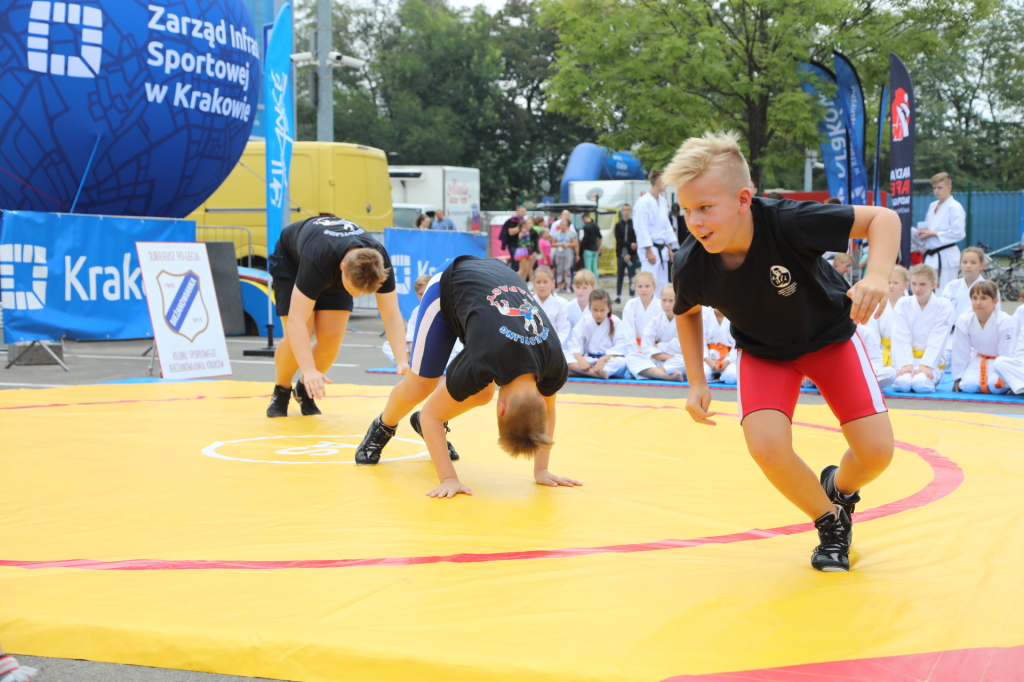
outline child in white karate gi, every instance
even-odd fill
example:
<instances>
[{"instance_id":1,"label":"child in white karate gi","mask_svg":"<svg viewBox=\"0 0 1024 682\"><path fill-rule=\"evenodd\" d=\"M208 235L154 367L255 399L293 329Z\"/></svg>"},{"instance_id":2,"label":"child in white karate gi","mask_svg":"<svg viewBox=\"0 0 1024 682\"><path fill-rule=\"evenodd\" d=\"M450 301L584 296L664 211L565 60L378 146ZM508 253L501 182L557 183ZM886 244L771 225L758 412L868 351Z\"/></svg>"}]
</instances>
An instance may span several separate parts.
<instances>
[{"instance_id":1,"label":"child in white karate gi","mask_svg":"<svg viewBox=\"0 0 1024 682\"><path fill-rule=\"evenodd\" d=\"M415 321L418 315L419 307L418 304L413 310L406 324L406 348L407 354L411 353L411 349L415 327ZM414 282L414 291L418 300L422 300L423 294L431 277L430 275L420 275ZM393 366L395 363L395 359L394 352L389 342L386 340L382 347L382 351Z\"/></svg>"},{"instance_id":2,"label":"child in white karate gi","mask_svg":"<svg viewBox=\"0 0 1024 682\"><path fill-rule=\"evenodd\" d=\"M568 350L568 346L571 336L571 327L569 321L569 307L571 303L554 293L555 283L553 270L545 266L539 266L533 273L534 296L544 310L560 340L564 352Z\"/></svg>"},{"instance_id":3,"label":"child in white karate gi","mask_svg":"<svg viewBox=\"0 0 1024 682\"><path fill-rule=\"evenodd\" d=\"M1008 385L1010 392L1016 395L1024 395L1024 305L1018 307L1012 318L1016 326L1017 341L1011 355L997 357L993 362L996 371Z\"/></svg>"},{"instance_id":4,"label":"child in white karate gi","mask_svg":"<svg viewBox=\"0 0 1024 682\"><path fill-rule=\"evenodd\" d=\"M730 384L737 384L737 368L736 363L737 357L736 344L730 332L730 322L718 310L705 306L702 311L704 334L705 338L704 359L704 371L707 382L718 381Z\"/></svg>"},{"instance_id":5,"label":"child in white karate gi","mask_svg":"<svg viewBox=\"0 0 1024 682\"><path fill-rule=\"evenodd\" d=\"M953 341L952 364L953 390L969 393L984 393L1005 394L1011 389L995 367L995 359L1012 356L1017 340L1017 322L999 308L997 286L993 282L979 281L970 289L972 310L965 312L957 319Z\"/></svg>"},{"instance_id":6,"label":"child in white karate gi","mask_svg":"<svg viewBox=\"0 0 1024 682\"><path fill-rule=\"evenodd\" d=\"M925 221L918 224L917 235L923 243L924 251L924 263L936 269L938 282L944 285L956 279L961 254L957 244L966 237L966 212L961 204L952 197L952 181L949 175L943 172L935 175L930 179L936 200L929 205Z\"/></svg>"},{"instance_id":7,"label":"child in white karate gi","mask_svg":"<svg viewBox=\"0 0 1024 682\"><path fill-rule=\"evenodd\" d=\"M622 328L621 320L611 313L611 297L604 289L598 288L590 293L590 315L583 316L573 329L570 350L574 359L568 366L571 375L603 379L608 379L623 376L626 370L625 351L628 344Z\"/></svg>"},{"instance_id":8,"label":"child in white karate gi","mask_svg":"<svg viewBox=\"0 0 1024 682\"><path fill-rule=\"evenodd\" d=\"M575 273L572 282L575 301L570 301L568 308L568 320L571 329L575 329L577 323L588 314L591 291L595 289L597 282L594 273L586 269L581 269Z\"/></svg>"},{"instance_id":9,"label":"child in white karate gi","mask_svg":"<svg viewBox=\"0 0 1024 682\"><path fill-rule=\"evenodd\" d=\"M893 364L897 369L897 375L892 388L898 392L932 393L944 376L944 351L952 324L953 306L949 300L935 295L936 277L934 268L924 264L919 264L910 269L912 296L901 299L894 307L892 329L892 344Z\"/></svg>"},{"instance_id":10,"label":"child in white karate gi","mask_svg":"<svg viewBox=\"0 0 1024 682\"><path fill-rule=\"evenodd\" d=\"M673 310L675 295L672 285L668 284L662 290L660 297L660 309L662 313L648 322L642 333L640 350L626 355L626 362L630 373L638 379L654 379L672 381L685 381L685 364L681 354Z\"/></svg>"},{"instance_id":11,"label":"child in white karate gi","mask_svg":"<svg viewBox=\"0 0 1024 682\"><path fill-rule=\"evenodd\" d=\"M867 350L869 358L879 384L880 388L885 388L893 383L896 377L896 369L890 366L885 366L882 351L882 347L877 330L877 321L872 318L865 324L858 324L858 332Z\"/></svg>"},{"instance_id":12,"label":"child in white karate gi","mask_svg":"<svg viewBox=\"0 0 1024 682\"><path fill-rule=\"evenodd\" d=\"M631 353L640 352L642 334L648 322L661 316L661 308L655 300L655 275L648 271L642 271L636 275L634 282L636 296L628 301L624 307L622 317L623 332L629 345L627 350Z\"/></svg>"}]
</instances>

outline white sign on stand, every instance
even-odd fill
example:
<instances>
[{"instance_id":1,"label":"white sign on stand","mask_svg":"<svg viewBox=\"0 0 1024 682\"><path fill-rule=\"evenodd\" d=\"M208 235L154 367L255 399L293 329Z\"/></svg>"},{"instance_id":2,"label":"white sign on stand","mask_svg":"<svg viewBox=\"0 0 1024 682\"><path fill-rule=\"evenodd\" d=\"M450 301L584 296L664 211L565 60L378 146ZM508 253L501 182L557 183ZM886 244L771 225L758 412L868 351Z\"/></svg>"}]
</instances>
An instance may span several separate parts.
<instances>
[{"instance_id":1,"label":"white sign on stand","mask_svg":"<svg viewBox=\"0 0 1024 682\"><path fill-rule=\"evenodd\" d=\"M228 375L232 373L217 299L205 243L151 242L136 242L143 283L163 377L178 379L202 378Z\"/></svg>"}]
</instances>

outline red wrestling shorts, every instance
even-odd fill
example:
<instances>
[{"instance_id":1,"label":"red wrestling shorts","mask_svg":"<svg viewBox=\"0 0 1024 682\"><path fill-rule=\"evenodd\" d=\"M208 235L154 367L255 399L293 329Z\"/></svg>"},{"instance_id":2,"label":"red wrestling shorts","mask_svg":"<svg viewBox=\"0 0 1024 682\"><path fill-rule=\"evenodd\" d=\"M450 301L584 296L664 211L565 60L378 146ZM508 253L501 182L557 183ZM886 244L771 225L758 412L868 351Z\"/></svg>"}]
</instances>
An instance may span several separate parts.
<instances>
[{"instance_id":1,"label":"red wrestling shorts","mask_svg":"<svg viewBox=\"0 0 1024 682\"><path fill-rule=\"evenodd\" d=\"M887 412L887 408L866 348L858 334L849 340L832 344L792 361L777 361L741 352L738 364L738 391L741 420L752 412L769 409L783 412L792 420L804 375L813 381L841 424L878 413Z\"/></svg>"}]
</instances>

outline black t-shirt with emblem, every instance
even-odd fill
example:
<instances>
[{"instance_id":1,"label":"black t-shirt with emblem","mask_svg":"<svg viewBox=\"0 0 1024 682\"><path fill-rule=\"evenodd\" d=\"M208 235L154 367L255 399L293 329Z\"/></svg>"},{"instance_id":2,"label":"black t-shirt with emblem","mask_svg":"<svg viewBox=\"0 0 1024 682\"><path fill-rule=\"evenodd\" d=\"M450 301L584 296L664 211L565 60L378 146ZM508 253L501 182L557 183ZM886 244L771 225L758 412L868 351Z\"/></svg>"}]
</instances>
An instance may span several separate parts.
<instances>
[{"instance_id":1,"label":"black t-shirt with emblem","mask_svg":"<svg viewBox=\"0 0 1024 682\"><path fill-rule=\"evenodd\" d=\"M717 308L730 320L732 333L739 349L759 356L782 361L791 360L852 337L856 328L850 317L851 301L846 295L849 284L821 255L827 251L846 252L854 218L852 206L754 198L751 208L754 224L753 241L743 263L734 270L726 270L718 254L709 254L697 239L687 239L676 255L673 267L673 282L676 296L675 313L681 314L698 305Z\"/></svg>"},{"instance_id":2,"label":"black t-shirt with emblem","mask_svg":"<svg viewBox=\"0 0 1024 682\"><path fill-rule=\"evenodd\" d=\"M535 374L539 392L545 396L553 396L564 384L569 373L560 340L541 306L533 297L522 278L499 260L462 256L451 263L443 273L440 282L441 313L466 348L448 365L446 380L448 391L455 400L462 401L481 391L493 381L502 387L523 374Z\"/></svg>"},{"instance_id":3,"label":"black t-shirt with emblem","mask_svg":"<svg viewBox=\"0 0 1024 682\"><path fill-rule=\"evenodd\" d=\"M294 279L297 287L302 294L313 300L322 292L332 290L344 290L341 277L340 264L345 255L353 248L373 248L381 254L389 275L376 293L390 293L396 289L394 272L387 252L382 245L357 224L342 218L323 216L292 223L283 229L271 267L271 273L275 278Z\"/></svg>"}]
</instances>

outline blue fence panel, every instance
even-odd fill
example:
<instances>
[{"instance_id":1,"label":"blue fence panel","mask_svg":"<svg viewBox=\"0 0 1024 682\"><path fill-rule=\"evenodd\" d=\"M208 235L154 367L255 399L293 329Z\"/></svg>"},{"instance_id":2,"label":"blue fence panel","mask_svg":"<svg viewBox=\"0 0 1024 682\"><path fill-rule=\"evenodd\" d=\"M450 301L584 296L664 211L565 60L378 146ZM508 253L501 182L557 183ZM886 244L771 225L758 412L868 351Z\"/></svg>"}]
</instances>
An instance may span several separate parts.
<instances>
[{"instance_id":1,"label":"blue fence panel","mask_svg":"<svg viewBox=\"0 0 1024 682\"><path fill-rule=\"evenodd\" d=\"M384 243L394 267L400 306L403 317L407 320L419 302L412 283L421 275L432 275L442 271L452 260L462 255L486 256L487 236L462 232L388 228L384 232Z\"/></svg>"},{"instance_id":2,"label":"blue fence panel","mask_svg":"<svg viewBox=\"0 0 1024 682\"><path fill-rule=\"evenodd\" d=\"M972 244L980 241L996 249L1021 240L1021 230L1024 225L1024 192L972 192L970 213L972 228ZM925 220L928 207L934 199L933 194L915 194L914 201L913 222L915 226ZM967 209L968 199L966 192L954 192L953 197ZM965 240L959 244L961 248L968 245Z\"/></svg>"},{"instance_id":3,"label":"blue fence panel","mask_svg":"<svg viewBox=\"0 0 1024 682\"><path fill-rule=\"evenodd\" d=\"M152 337L152 329L146 304L135 245L136 241L195 242L195 225L194 221L11 211L4 211L0 225L0 296L3 305L4 339L7 343L65 338L89 340L122 339Z\"/></svg>"}]
</instances>

